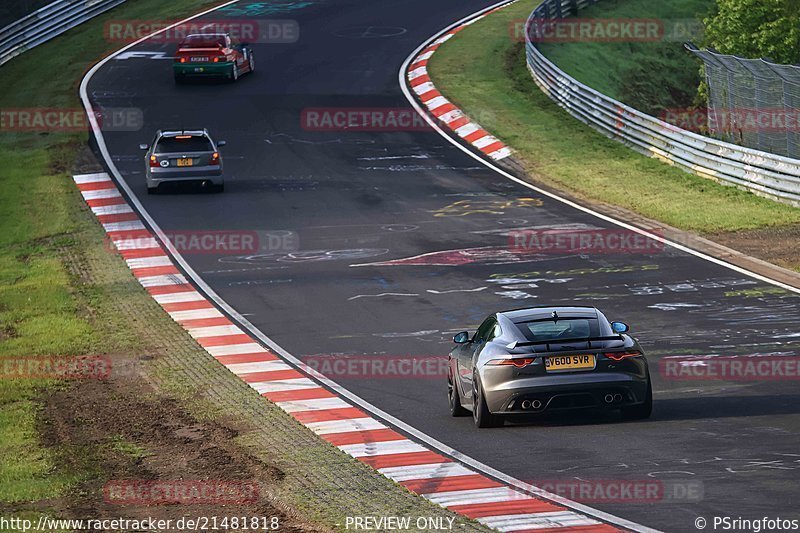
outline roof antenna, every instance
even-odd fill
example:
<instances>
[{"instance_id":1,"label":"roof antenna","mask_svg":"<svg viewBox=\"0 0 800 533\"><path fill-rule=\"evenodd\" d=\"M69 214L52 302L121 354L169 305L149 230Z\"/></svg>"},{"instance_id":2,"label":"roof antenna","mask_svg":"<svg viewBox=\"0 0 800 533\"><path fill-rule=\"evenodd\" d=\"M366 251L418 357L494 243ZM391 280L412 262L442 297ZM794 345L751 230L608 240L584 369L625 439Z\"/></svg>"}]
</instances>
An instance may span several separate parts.
<instances>
[{"instance_id":1,"label":"roof antenna","mask_svg":"<svg viewBox=\"0 0 800 533\"><path fill-rule=\"evenodd\" d=\"M559 317L556 311L553 311L551 315L555 323L557 321Z\"/></svg>"}]
</instances>

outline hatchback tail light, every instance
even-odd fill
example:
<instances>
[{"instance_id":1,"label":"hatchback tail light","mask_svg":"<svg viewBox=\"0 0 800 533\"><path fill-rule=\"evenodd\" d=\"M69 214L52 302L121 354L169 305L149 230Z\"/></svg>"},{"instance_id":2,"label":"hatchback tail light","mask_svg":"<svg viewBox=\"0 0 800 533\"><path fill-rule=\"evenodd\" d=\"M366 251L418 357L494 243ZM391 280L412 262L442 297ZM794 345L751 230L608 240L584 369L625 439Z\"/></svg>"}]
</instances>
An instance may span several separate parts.
<instances>
[{"instance_id":1,"label":"hatchback tail light","mask_svg":"<svg viewBox=\"0 0 800 533\"><path fill-rule=\"evenodd\" d=\"M219 165L220 163L220 157L218 152L214 152L211 157L210 162L211 165Z\"/></svg>"},{"instance_id":2,"label":"hatchback tail light","mask_svg":"<svg viewBox=\"0 0 800 533\"><path fill-rule=\"evenodd\" d=\"M149 161L150 167L158 167L159 165L157 158L155 155L151 155Z\"/></svg>"}]
</instances>

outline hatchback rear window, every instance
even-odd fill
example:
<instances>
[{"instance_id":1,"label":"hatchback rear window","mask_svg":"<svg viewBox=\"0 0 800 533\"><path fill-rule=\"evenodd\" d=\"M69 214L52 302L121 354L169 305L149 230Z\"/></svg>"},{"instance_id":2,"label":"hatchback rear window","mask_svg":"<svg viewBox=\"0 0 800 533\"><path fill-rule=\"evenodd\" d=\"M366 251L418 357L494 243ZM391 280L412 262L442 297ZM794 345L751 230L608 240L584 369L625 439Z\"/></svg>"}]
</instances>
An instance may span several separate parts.
<instances>
[{"instance_id":1,"label":"hatchback rear window","mask_svg":"<svg viewBox=\"0 0 800 533\"><path fill-rule=\"evenodd\" d=\"M219 47L221 48L225 46L225 38L221 36L195 35L188 37L182 42L181 47L188 48L215 48Z\"/></svg>"},{"instance_id":2,"label":"hatchback rear window","mask_svg":"<svg viewBox=\"0 0 800 533\"><path fill-rule=\"evenodd\" d=\"M516 324L525 337L530 341L535 342L539 342L556 341L560 339L570 339L583 338L597 336L599 332L599 328L598 321L593 318L564 318L557 321L550 320L521 323Z\"/></svg>"},{"instance_id":3,"label":"hatchback rear window","mask_svg":"<svg viewBox=\"0 0 800 533\"><path fill-rule=\"evenodd\" d=\"M209 139L204 136L187 136L185 137L166 137L159 140L156 149L156 153L201 152L213 151L212 145Z\"/></svg>"}]
</instances>

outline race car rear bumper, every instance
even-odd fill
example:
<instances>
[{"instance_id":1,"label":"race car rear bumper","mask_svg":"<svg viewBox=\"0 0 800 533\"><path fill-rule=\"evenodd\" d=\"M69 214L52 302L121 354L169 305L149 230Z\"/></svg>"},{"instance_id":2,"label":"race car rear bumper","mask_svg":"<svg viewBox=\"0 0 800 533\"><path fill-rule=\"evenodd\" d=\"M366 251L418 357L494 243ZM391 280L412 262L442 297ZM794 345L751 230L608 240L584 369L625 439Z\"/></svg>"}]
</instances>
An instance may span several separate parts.
<instances>
[{"instance_id":1,"label":"race car rear bumper","mask_svg":"<svg viewBox=\"0 0 800 533\"><path fill-rule=\"evenodd\" d=\"M234 62L224 62L222 63L203 63L199 64L185 63L173 63L173 74L177 77L227 77L231 75Z\"/></svg>"},{"instance_id":2,"label":"race car rear bumper","mask_svg":"<svg viewBox=\"0 0 800 533\"><path fill-rule=\"evenodd\" d=\"M531 378L506 382L484 390L485 397L490 411L494 414L529 414L547 412L564 409L597 408L614 408L627 407L645 402L649 380L649 375L640 376L626 373L578 373L574 374Z\"/></svg>"}]
</instances>

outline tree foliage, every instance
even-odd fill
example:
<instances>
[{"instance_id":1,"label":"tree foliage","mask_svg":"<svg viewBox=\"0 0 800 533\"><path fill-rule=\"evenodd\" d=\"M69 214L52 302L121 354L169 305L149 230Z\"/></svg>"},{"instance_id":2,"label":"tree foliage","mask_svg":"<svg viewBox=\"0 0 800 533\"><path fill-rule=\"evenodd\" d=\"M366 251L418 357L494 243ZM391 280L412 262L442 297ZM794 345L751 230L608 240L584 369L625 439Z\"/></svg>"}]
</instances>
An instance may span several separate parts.
<instances>
[{"instance_id":1,"label":"tree foliage","mask_svg":"<svg viewBox=\"0 0 800 533\"><path fill-rule=\"evenodd\" d=\"M706 46L710 46L722 53L748 58L766 57L778 63L789 64L800 64L800 0L717 0L717 7L715 13L704 21L706 26Z\"/></svg>"}]
</instances>

